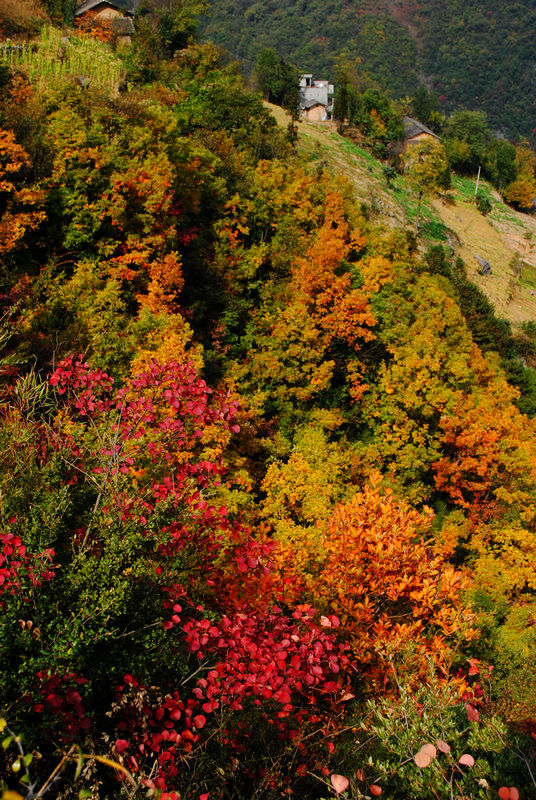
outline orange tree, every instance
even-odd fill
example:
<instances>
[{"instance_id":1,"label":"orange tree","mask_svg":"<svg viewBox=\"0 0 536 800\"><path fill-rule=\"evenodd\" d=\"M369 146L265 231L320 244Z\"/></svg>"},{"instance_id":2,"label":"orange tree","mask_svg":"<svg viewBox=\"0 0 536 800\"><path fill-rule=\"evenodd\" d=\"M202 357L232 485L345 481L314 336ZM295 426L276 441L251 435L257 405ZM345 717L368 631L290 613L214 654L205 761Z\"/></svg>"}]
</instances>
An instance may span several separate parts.
<instances>
[{"instance_id":1,"label":"orange tree","mask_svg":"<svg viewBox=\"0 0 536 800\"><path fill-rule=\"evenodd\" d=\"M467 509L474 519L496 517L513 512L530 523L534 518L534 482L536 475L536 463L534 457L534 423L519 411L514 403L519 391L510 385L490 354L486 360L475 346L473 350L472 363L475 372L476 384L471 392L460 394L457 403L441 418L442 444L443 454L434 464L436 485L457 504Z\"/></svg>"},{"instance_id":2,"label":"orange tree","mask_svg":"<svg viewBox=\"0 0 536 800\"><path fill-rule=\"evenodd\" d=\"M333 385L345 383L350 374L351 393L357 398L365 391L360 378L358 355L364 343L374 339L373 327L376 322L369 303L373 286L365 283L359 269L359 260L366 243L361 227L362 223L351 199L333 186L328 176L323 176L322 193L319 197L319 185L306 175L301 175L302 191L298 193L300 173L292 173L293 194L289 197L292 214L284 226L274 215L277 204L263 200L267 241L256 267L262 266L266 281L261 292L261 302L251 309L244 337L235 352L243 357L232 367L234 376L244 389L245 395L270 418L278 419L285 424L307 407L333 405ZM245 234L235 230L229 255L235 252L236 264L249 264L240 258ZM227 234L227 250L231 240Z\"/></svg>"},{"instance_id":3,"label":"orange tree","mask_svg":"<svg viewBox=\"0 0 536 800\"><path fill-rule=\"evenodd\" d=\"M45 217L43 209L43 192L30 184L25 175L31 167L31 160L22 146L17 143L13 132L6 130L0 130L0 256L4 257L21 247L24 238L28 232L36 230Z\"/></svg>"},{"instance_id":4,"label":"orange tree","mask_svg":"<svg viewBox=\"0 0 536 800\"><path fill-rule=\"evenodd\" d=\"M324 555L323 567L310 584L315 596L322 599L325 609L335 613L340 620L342 635L350 644L357 661L367 672L372 687L378 688L380 679L389 680L393 664L411 680L428 675L431 661L441 675L447 677L457 640L470 635L471 613L462 600L462 591L468 585L465 576L447 563L443 556L435 552L430 529L433 514L426 508L421 512L415 511L404 501L396 498L390 490L381 491L380 480L378 475L349 501L336 508L327 525L321 548Z\"/></svg>"}]
</instances>

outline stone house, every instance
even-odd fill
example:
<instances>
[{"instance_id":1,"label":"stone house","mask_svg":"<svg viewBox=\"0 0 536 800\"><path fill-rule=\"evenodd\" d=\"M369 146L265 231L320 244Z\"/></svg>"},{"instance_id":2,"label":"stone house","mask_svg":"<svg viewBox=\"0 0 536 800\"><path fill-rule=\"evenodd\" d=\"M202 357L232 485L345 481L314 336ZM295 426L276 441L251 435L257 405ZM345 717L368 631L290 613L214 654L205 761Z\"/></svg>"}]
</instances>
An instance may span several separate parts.
<instances>
[{"instance_id":1,"label":"stone house","mask_svg":"<svg viewBox=\"0 0 536 800\"><path fill-rule=\"evenodd\" d=\"M439 142L439 137L424 125L415 119L406 116L403 118L404 132L404 143L405 147L420 143L421 142L431 138L435 139Z\"/></svg>"},{"instance_id":2,"label":"stone house","mask_svg":"<svg viewBox=\"0 0 536 800\"><path fill-rule=\"evenodd\" d=\"M326 80L314 80L312 74L303 74L300 79L300 104L302 116L309 121L321 121L327 119L331 116L333 105L334 86Z\"/></svg>"},{"instance_id":3,"label":"stone house","mask_svg":"<svg viewBox=\"0 0 536 800\"><path fill-rule=\"evenodd\" d=\"M133 20L135 8L133 0L83 0L76 9L75 16L76 20L81 20L88 15L97 24L104 24L110 27L111 32L114 34L116 41L120 43L129 44L134 30L134 24Z\"/></svg>"}]
</instances>

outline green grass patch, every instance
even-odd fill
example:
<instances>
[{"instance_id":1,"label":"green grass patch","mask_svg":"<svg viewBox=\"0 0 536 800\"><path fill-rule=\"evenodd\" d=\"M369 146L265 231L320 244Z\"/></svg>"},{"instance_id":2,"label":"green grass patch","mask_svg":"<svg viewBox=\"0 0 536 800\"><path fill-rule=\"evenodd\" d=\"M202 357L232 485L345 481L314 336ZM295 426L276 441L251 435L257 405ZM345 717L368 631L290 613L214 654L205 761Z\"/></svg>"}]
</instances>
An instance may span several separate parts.
<instances>
[{"instance_id":1,"label":"green grass patch","mask_svg":"<svg viewBox=\"0 0 536 800\"><path fill-rule=\"evenodd\" d=\"M371 167L373 172L377 174L380 174L382 170L382 166L379 161L366 150L353 142L349 139L342 136L336 133L331 133L330 137L345 153L356 157L365 162L368 167Z\"/></svg>"},{"instance_id":2,"label":"green grass patch","mask_svg":"<svg viewBox=\"0 0 536 800\"><path fill-rule=\"evenodd\" d=\"M448 229L440 219L426 219L421 226L421 233L427 238L442 242L448 240Z\"/></svg>"},{"instance_id":3,"label":"green grass patch","mask_svg":"<svg viewBox=\"0 0 536 800\"><path fill-rule=\"evenodd\" d=\"M453 175L451 181L452 187L459 199L470 202L473 201L475 195L476 181L476 175L475 179L464 177L466 176ZM484 183L479 183L479 191L484 192Z\"/></svg>"},{"instance_id":4,"label":"green grass patch","mask_svg":"<svg viewBox=\"0 0 536 800\"><path fill-rule=\"evenodd\" d=\"M481 180L479 184L478 193L489 200L491 204L491 210L487 216L492 222L507 223L523 230L527 228L523 221L508 205L501 200L497 200L493 193L492 189L488 182ZM466 176L452 175L452 185L455 199L472 203L474 200L476 184L476 179L465 177Z\"/></svg>"},{"instance_id":5,"label":"green grass patch","mask_svg":"<svg viewBox=\"0 0 536 800\"><path fill-rule=\"evenodd\" d=\"M536 267L530 264L523 263L521 270L521 283L529 286L532 288L536 288Z\"/></svg>"}]
</instances>

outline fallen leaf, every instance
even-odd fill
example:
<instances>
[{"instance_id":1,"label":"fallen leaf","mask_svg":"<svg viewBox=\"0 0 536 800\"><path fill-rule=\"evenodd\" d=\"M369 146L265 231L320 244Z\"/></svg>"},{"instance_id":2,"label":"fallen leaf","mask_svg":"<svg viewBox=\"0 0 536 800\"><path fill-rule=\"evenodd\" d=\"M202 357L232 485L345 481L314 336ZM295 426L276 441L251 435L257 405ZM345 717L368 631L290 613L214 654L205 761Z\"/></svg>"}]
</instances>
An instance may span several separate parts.
<instances>
[{"instance_id":1,"label":"fallen leaf","mask_svg":"<svg viewBox=\"0 0 536 800\"><path fill-rule=\"evenodd\" d=\"M480 718L478 710L474 708L471 704L467 703L466 705L466 709L468 721L473 722L479 722Z\"/></svg>"},{"instance_id":2,"label":"fallen leaf","mask_svg":"<svg viewBox=\"0 0 536 800\"><path fill-rule=\"evenodd\" d=\"M337 774L332 774L330 777L331 783L335 792L338 794L340 794L348 788L349 784L349 780L345 777L341 775Z\"/></svg>"},{"instance_id":3,"label":"fallen leaf","mask_svg":"<svg viewBox=\"0 0 536 800\"><path fill-rule=\"evenodd\" d=\"M414 756L414 761L419 768L421 769L425 768L429 766L432 760L432 758L429 753L426 752L421 749Z\"/></svg>"},{"instance_id":4,"label":"fallen leaf","mask_svg":"<svg viewBox=\"0 0 536 800\"><path fill-rule=\"evenodd\" d=\"M475 762L474 757L469 754L465 753L467 754L464 754L459 758L458 763L464 766L470 767L474 767Z\"/></svg>"},{"instance_id":5,"label":"fallen leaf","mask_svg":"<svg viewBox=\"0 0 536 800\"><path fill-rule=\"evenodd\" d=\"M429 743L427 743L421 747L421 751L426 753L429 754L431 759L432 759L436 758L437 754L437 752L436 748L433 744Z\"/></svg>"}]
</instances>

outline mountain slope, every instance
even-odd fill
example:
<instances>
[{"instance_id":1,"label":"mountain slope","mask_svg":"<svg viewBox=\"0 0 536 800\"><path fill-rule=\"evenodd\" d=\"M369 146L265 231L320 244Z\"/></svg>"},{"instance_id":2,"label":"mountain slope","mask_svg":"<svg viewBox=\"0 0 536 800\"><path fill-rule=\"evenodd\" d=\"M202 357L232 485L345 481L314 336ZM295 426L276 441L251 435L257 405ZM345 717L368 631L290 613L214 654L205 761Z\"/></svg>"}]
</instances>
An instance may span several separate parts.
<instances>
[{"instance_id":1,"label":"mountain slope","mask_svg":"<svg viewBox=\"0 0 536 800\"><path fill-rule=\"evenodd\" d=\"M509 321L515 328L536 318L536 218L516 211L504 203L497 192L485 182L480 182L480 190L490 198L492 209L488 216L483 216L472 203L475 182L467 178L453 177L453 186L447 197L426 203L423 218L423 249L439 243L451 249L465 261L468 278L479 287L493 304L498 316ZM312 123L301 121L298 125L298 146L349 179L357 195L369 214L381 225L412 226L415 218L415 201L403 178L397 176L392 187L388 186L382 170L382 164L353 142L339 135L335 125L330 123ZM286 126L290 120L287 113L275 106L268 106L281 125ZM475 256L480 256L490 263L492 270L490 275L480 275L480 265ZM516 263L521 263L521 277L516 276Z\"/></svg>"}]
</instances>

